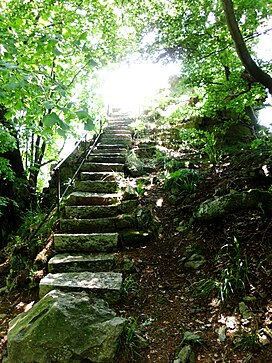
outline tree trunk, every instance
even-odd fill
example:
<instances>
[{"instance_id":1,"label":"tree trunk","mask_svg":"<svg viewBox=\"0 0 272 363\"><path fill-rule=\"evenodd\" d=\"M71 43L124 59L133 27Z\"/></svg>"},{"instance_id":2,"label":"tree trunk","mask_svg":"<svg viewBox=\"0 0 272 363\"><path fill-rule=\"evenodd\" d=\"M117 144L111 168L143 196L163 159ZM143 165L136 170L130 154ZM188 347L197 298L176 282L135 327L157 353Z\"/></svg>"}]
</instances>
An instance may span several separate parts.
<instances>
[{"instance_id":1,"label":"tree trunk","mask_svg":"<svg viewBox=\"0 0 272 363\"><path fill-rule=\"evenodd\" d=\"M16 141L16 147L12 150L8 150L0 155L2 157L8 160L12 169L15 174L15 180L10 180L0 179L0 196L8 198L17 203L17 207L12 201L6 207L2 208L2 214L0 217L0 249L4 246L8 239L9 234L15 231L19 225L22 215L29 209L31 201L31 195L29 191L27 179L19 147L19 140L16 131L13 126L5 117L6 112L5 108L0 105L0 127L2 125L6 127L11 135L15 137Z\"/></svg>"},{"instance_id":2,"label":"tree trunk","mask_svg":"<svg viewBox=\"0 0 272 363\"><path fill-rule=\"evenodd\" d=\"M6 111L1 105L0 107L0 126L1 124L6 127L11 135L16 139L16 143L17 147L15 149L4 152L4 153L0 155L10 161L9 162L13 171L15 172L16 178L22 178L22 179L26 178L23 162L20 151L19 146L19 142L16 131L11 123L6 120L5 117Z\"/></svg>"},{"instance_id":3,"label":"tree trunk","mask_svg":"<svg viewBox=\"0 0 272 363\"><path fill-rule=\"evenodd\" d=\"M245 68L248 72L255 80L263 85L268 89L270 94L272 94L272 78L260 68L252 58L248 50L245 42L242 35L237 22L234 11L233 2L232 0L221 0L223 7L226 20L229 31L234 42L237 53L239 57Z\"/></svg>"}]
</instances>

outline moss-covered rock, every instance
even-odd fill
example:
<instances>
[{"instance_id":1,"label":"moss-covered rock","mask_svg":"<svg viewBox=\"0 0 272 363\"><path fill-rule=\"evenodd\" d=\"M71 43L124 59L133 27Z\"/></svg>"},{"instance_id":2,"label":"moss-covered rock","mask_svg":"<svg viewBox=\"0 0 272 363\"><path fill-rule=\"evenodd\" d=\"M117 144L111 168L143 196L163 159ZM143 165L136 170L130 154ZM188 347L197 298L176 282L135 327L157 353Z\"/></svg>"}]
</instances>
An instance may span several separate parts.
<instances>
[{"instance_id":1,"label":"moss-covered rock","mask_svg":"<svg viewBox=\"0 0 272 363\"><path fill-rule=\"evenodd\" d=\"M257 189L253 189L248 191L231 193L227 195L211 199L204 202L196 209L194 215L195 219L204 221L218 218L222 218L228 214L238 210L249 209L259 209L263 212L265 216L271 216L272 212L272 193L266 191L262 191Z\"/></svg>"},{"instance_id":2,"label":"moss-covered rock","mask_svg":"<svg viewBox=\"0 0 272 363\"><path fill-rule=\"evenodd\" d=\"M46 363L50 362L61 363L70 363L80 361L84 359L94 362L111 362L114 358L117 348L119 339L124 327L125 319L116 316L114 312L110 310L104 301L91 298L85 293L65 293L58 291L52 291L42 299L29 311L21 314L11 321L8 336L8 356L3 362L8 363Z\"/></svg>"}]
</instances>

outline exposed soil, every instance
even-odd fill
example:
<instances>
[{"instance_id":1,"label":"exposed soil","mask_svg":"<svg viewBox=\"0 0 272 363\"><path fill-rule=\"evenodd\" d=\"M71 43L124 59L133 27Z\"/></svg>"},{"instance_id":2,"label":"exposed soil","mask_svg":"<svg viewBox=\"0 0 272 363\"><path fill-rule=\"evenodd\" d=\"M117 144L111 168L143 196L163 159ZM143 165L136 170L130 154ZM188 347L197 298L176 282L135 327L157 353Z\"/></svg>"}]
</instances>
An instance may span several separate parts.
<instances>
[{"instance_id":1,"label":"exposed soil","mask_svg":"<svg viewBox=\"0 0 272 363\"><path fill-rule=\"evenodd\" d=\"M267 189L271 184L271 178L260 172L261 168L267 161L266 157L245 156L241 154L222 162L221 169L202 167L205 176L194 195L185 194L175 205L169 203L167 193L160 183L148 187L141 201L142 205L153 209L161 228L157 237L148 242L132 248L125 253L134 261L136 271L132 274L138 286L133 286L131 291L124 298L123 303L119 308L119 313L130 319L130 329L136 329L147 341L148 347L138 355L133 351L137 349L137 340L131 343L132 356L118 357L117 362L121 363L132 362L173 362L175 355L185 344L183 340L185 330L202 336L202 343L193 345L197 362L261 362L266 363L272 360L271 334L272 322L272 297L271 293L272 273L271 245L272 239L272 221L257 210L238 211L220 220L208 222L194 222L183 232L179 232L179 225L187 227L195 206L217 193L232 189L238 191L253 188ZM224 255L224 246L231 243L235 237L239 243L239 248L243 259L247 258L248 284L243 292L235 291L230 294L228 301L223 304L215 290L206 296L202 296L196 289L194 283L202 279L218 277L221 271L229 265L228 259ZM192 246L196 250L201 250L207 262L197 270L185 268L181 260L188 246ZM252 316L248 319L244 319L239 311L239 304L245 296L249 297L246 304ZM252 342L256 333L267 338L267 345ZM218 329L226 327L226 338L222 343L219 339ZM239 338L245 334L250 338L242 340L239 348ZM156 204L159 199L163 200L162 206L157 208ZM221 258L218 262L216 258L220 252Z\"/></svg>"},{"instance_id":2,"label":"exposed soil","mask_svg":"<svg viewBox=\"0 0 272 363\"><path fill-rule=\"evenodd\" d=\"M272 361L272 296L271 292L272 274L272 220L264 216L261 210L253 210L237 211L220 220L202 223L194 221L189 225L195 207L205 200L217 194L256 188L267 190L272 183L270 175L264 176L261 166L270 164L266 157L240 154L223 159L219 167L214 168L199 164L195 166L206 176L201 180L195 194L183 193L175 204L171 204L161 179L154 175L149 176L155 182L145 186L145 192L140 201L141 206L152 210L156 220L154 235L149 241L144 241L121 252L134 261L134 269L126 275L126 290L120 303L114 307L118 314L129 319L128 329L124 337L128 344L125 350L121 349L115 362L122 363L173 362L176 353L185 343L183 339L185 330L201 336L201 342L193 345L197 362L250 362L267 363ZM215 290L206 296L202 296L194 283L202 279L219 278L222 270L230 264L229 260L230 250L224 254L226 244L231 244L235 237L239 243L239 248L243 261L247 257L248 282L243 293L238 291L230 292L228 301L223 304ZM20 312L30 307L32 302L37 300L37 287L29 290L28 287L14 290L0 296L0 362L6 345L6 336L9 321ZM189 245L194 251L201 251L207 262L197 270L185 268L182 258ZM251 314L251 318L243 319L239 310L239 302L243 301L244 295L250 298L245 302ZM266 338L267 346L253 340L259 334ZM218 328L226 328L224 341L219 340ZM235 346L244 332L250 334L241 343L240 347ZM144 338L147 344L145 348L137 334ZM216 259L219 253L222 259ZM188 227L182 231L183 226Z\"/></svg>"}]
</instances>

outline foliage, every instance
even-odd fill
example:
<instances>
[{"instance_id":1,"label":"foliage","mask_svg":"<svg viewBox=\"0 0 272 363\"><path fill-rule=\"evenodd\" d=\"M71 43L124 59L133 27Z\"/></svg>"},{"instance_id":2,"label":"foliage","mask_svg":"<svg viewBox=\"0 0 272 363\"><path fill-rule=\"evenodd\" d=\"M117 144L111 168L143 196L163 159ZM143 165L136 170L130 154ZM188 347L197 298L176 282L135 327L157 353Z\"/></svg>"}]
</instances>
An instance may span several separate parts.
<instances>
[{"instance_id":1,"label":"foliage","mask_svg":"<svg viewBox=\"0 0 272 363\"><path fill-rule=\"evenodd\" d=\"M137 184L136 188L137 194L140 196L138 197L142 197L144 195L145 191L145 182L142 180L137 180Z\"/></svg>"},{"instance_id":2,"label":"foliage","mask_svg":"<svg viewBox=\"0 0 272 363\"><path fill-rule=\"evenodd\" d=\"M121 341L122 344L125 350L129 352L129 353L132 357L133 358L141 356L140 352L142 348L140 342L141 337L139 334L140 330L140 326L137 317L129 317L126 324Z\"/></svg>"},{"instance_id":3,"label":"foliage","mask_svg":"<svg viewBox=\"0 0 272 363\"><path fill-rule=\"evenodd\" d=\"M238 335L235 337L237 337L234 348L237 349L246 349L250 348L251 349L255 349L259 347L261 347L261 345L258 334L252 327L250 330L250 332L248 332L244 330Z\"/></svg>"},{"instance_id":4,"label":"foliage","mask_svg":"<svg viewBox=\"0 0 272 363\"><path fill-rule=\"evenodd\" d=\"M234 237L232 244L227 244L222 247L222 250L227 248L227 252L218 256L216 261L220 264L224 263L224 267L221 272L217 278L212 279L208 278L206 279L202 279L194 284L194 292L204 296L209 295L216 291L220 299L223 303L227 303L231 294L236 294L239 296L244 295L246 291L249 284L249 269L248 265L247 258L242 256L240 245L237 239ZM223 259L226 258L226 261Z\"/></svg>"},{"instance_id":5,"label":"foliage","mask_svg":"<svg viewBox=\"0 0 272 363\"><path fill-rule=\"evenodd\" d=\"M192 193L195 191L200 178L199 174L196 170L190 169L181 169L167 175L165 181L164 186L166 189L170 189L174 188L183 191L181 190L186 191L190 193Z\"/></svg>"},{"instance_id":6,"label":"foliage","mask_svg":"<svg viewBox=\"0 0 272 363\"><path fill-rule=\"evenodd\" d=\"M272 134L267 129L263 128L258 133L258 138L252 141L251 146L252 149L254 150L267 151L271 153L272 139Z\"/></svg>"},{"instance_id":7,"label":"foliage","mask_svg":"<svg viewBox=\"0 0 272 363\"><path fill-rule=\"evenodd\" d=\"M51 215L45 220L45 213L39 210L34 211L29 211L24 217L20 227L12 237L11 235L10 241L4 250L4 253L9 262L10 268L9 273L6 279L6 284L9 290L17 287L18 281L18 276L23 273L25 274L25 281L22 283L27 283L30 278L30 276L33 272L33 263L37 255L41 248L46 242L52 231L53 226L56 221L56 216ZM36 229L41 226L38 233L33 239L31 237Z\"/></svg>"},{"instance_id":8,"label":"foliage","mask_svg":"<svg viewBox=\"0 0 272 363\"><path fill-rule=\"evenodd\" d=\"M216 129L212 132L204 131L193 128L186 129L185 127L180 130L180 136L182 143L182 147L186 149L193 150L198 152L208 159L209 163L216 164L220 159L221 152L220 147L218 144L218 139L221 135L223 133L223 129Z\"/></svg>"},{"instance_id":9,"label":"foliage","mask_svg":"<svg viewBox=\"0 0 272 363\"><path fill-rule=\"evenodd\" d=\"M158 166L164 169L169 172L173 172L186 167L186 164L183 160L179 160L172 157L166 153L161 151L157 151L156 158L156 162Z\"/></svg>"},{"instance_id":10,"label":"foliage","mask_svg":"<svg viewBox=\"0 0 272 363\"><path fill-rule=\"evenodd\" d=\"M137 293L139 290L139 284L135 276L136 275L132 275L134 274L130 275L123 280L122 289L123 293L125 294L129 294L130 292L135 293Z\"/></svg>"},{"instance_id":11,"label":"foliage","mask_svg":"<svg viewBox=\"0 0 272 363\"><path fill-rule=\"evenodd\" d=\"M0 179L4 180L3 181L7 180L9 181L13 181L15 178L15 174L11 167L9 160L3 157L0 157Z\"/></svg>"},{"instance_id":12,"label":"foliage","mask_svg":"<svg viewBox=\"0 0 272 363\"><path fill-rule=\"evenodd\" d=\"M13 207L17 208L18 206L18 204L13 200L7 197L4 197L0 196L0 217L4 216L5 215L6 207L9 205L13 205Z\"/></svg>"},{"instance_id":13,"label":"foliage","mask_svg":"<svg viewBox=\"0 0 272 363\"><path fill-rule=\"evenodd\" d=\"M199 334L195 334L189 331L185 331L184 334L184 336L182 340L181 345L188 343L194 345L198 345L203 343L203 339L202 338Z\"/></svg>"},{"instance_id":14,"label":"foliage","mask_svg":"<svg viewBox=\"0 0 272 363\"><path fill-rule=\"evenodd\" d=\"M175 0L167 1L142 0L134 4L126 1L126 8L128 13L134 21L135 26L142 39L142 51L154 57L168 61L172 59L182 60L182 75L176 83L174 95L177 99L182 95L190 90L189 97L199 97L199 102L195 105L190 106L181 111L182 116L189 118L193 114L197 116L215 117L242 114L245 118L245 110L247 106L259 107L267 96L264 87L254 81L245 70L238 57L227 27L221 1L209 1L205 0L197 1L183 1ZM272 7L264 0L245 2L245 0L235 0L235 15L247 46L253 57L257 58L254 50L258 37L262 31L259 27L264 26L272 13ZM256 60L265 72L271 72L271 64ZM178 106L175 118L180 119L180 110ZM263 31L271 31L267 28Z\"/></svg>"},{"instance_id":15,"label":"foliage","mask_svg":"<svg viewBox=\"0 0 272 363\"><path fill-rule=\"evenodd\" d=\"M20 0L3 0L0 6L0 106L5 110L4 114L5 136L6 141L13 136L17 140L27 176L35 188L39 171L42 164L55 158L58 154L56 143L73 131L74 136L78 135L79 125L84 125L85 130L89 131L95 129L98 107L97 97L92 90L95 83L95 69L123 54L125 49L130 47L129 39L120 31L123 26L118 4L110 1L61 1L56 3L51 0L33 2ZM0 131L0 140L4 138ZM93 74L91 81L89 75Z\"/></svg>"}]
</instances>

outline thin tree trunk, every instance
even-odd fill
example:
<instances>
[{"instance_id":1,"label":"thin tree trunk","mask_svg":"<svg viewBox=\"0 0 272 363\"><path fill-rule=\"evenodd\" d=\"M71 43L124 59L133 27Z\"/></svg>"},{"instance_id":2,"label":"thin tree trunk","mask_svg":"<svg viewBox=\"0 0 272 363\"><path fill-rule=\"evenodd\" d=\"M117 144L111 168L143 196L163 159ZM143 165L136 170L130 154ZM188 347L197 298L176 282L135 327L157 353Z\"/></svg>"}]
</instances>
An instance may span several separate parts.
<instances>
[{"instance_id":1,"label":"thin tree trunk","mask_svg":"<svg viewBox=\"0 0 272 363\"><path fill-rule=\"evenodd\" d=\"M263 85L268 89L270 94L272 94L272 79L269 74L265 73L256 63L252 58L248 50L245 42L237 22L234 11L233 0L221 0L223 7L226 20L229 31L232 38L234 42L237 53L246 70L255 80Z\"/></svg>"}]
</instances>

